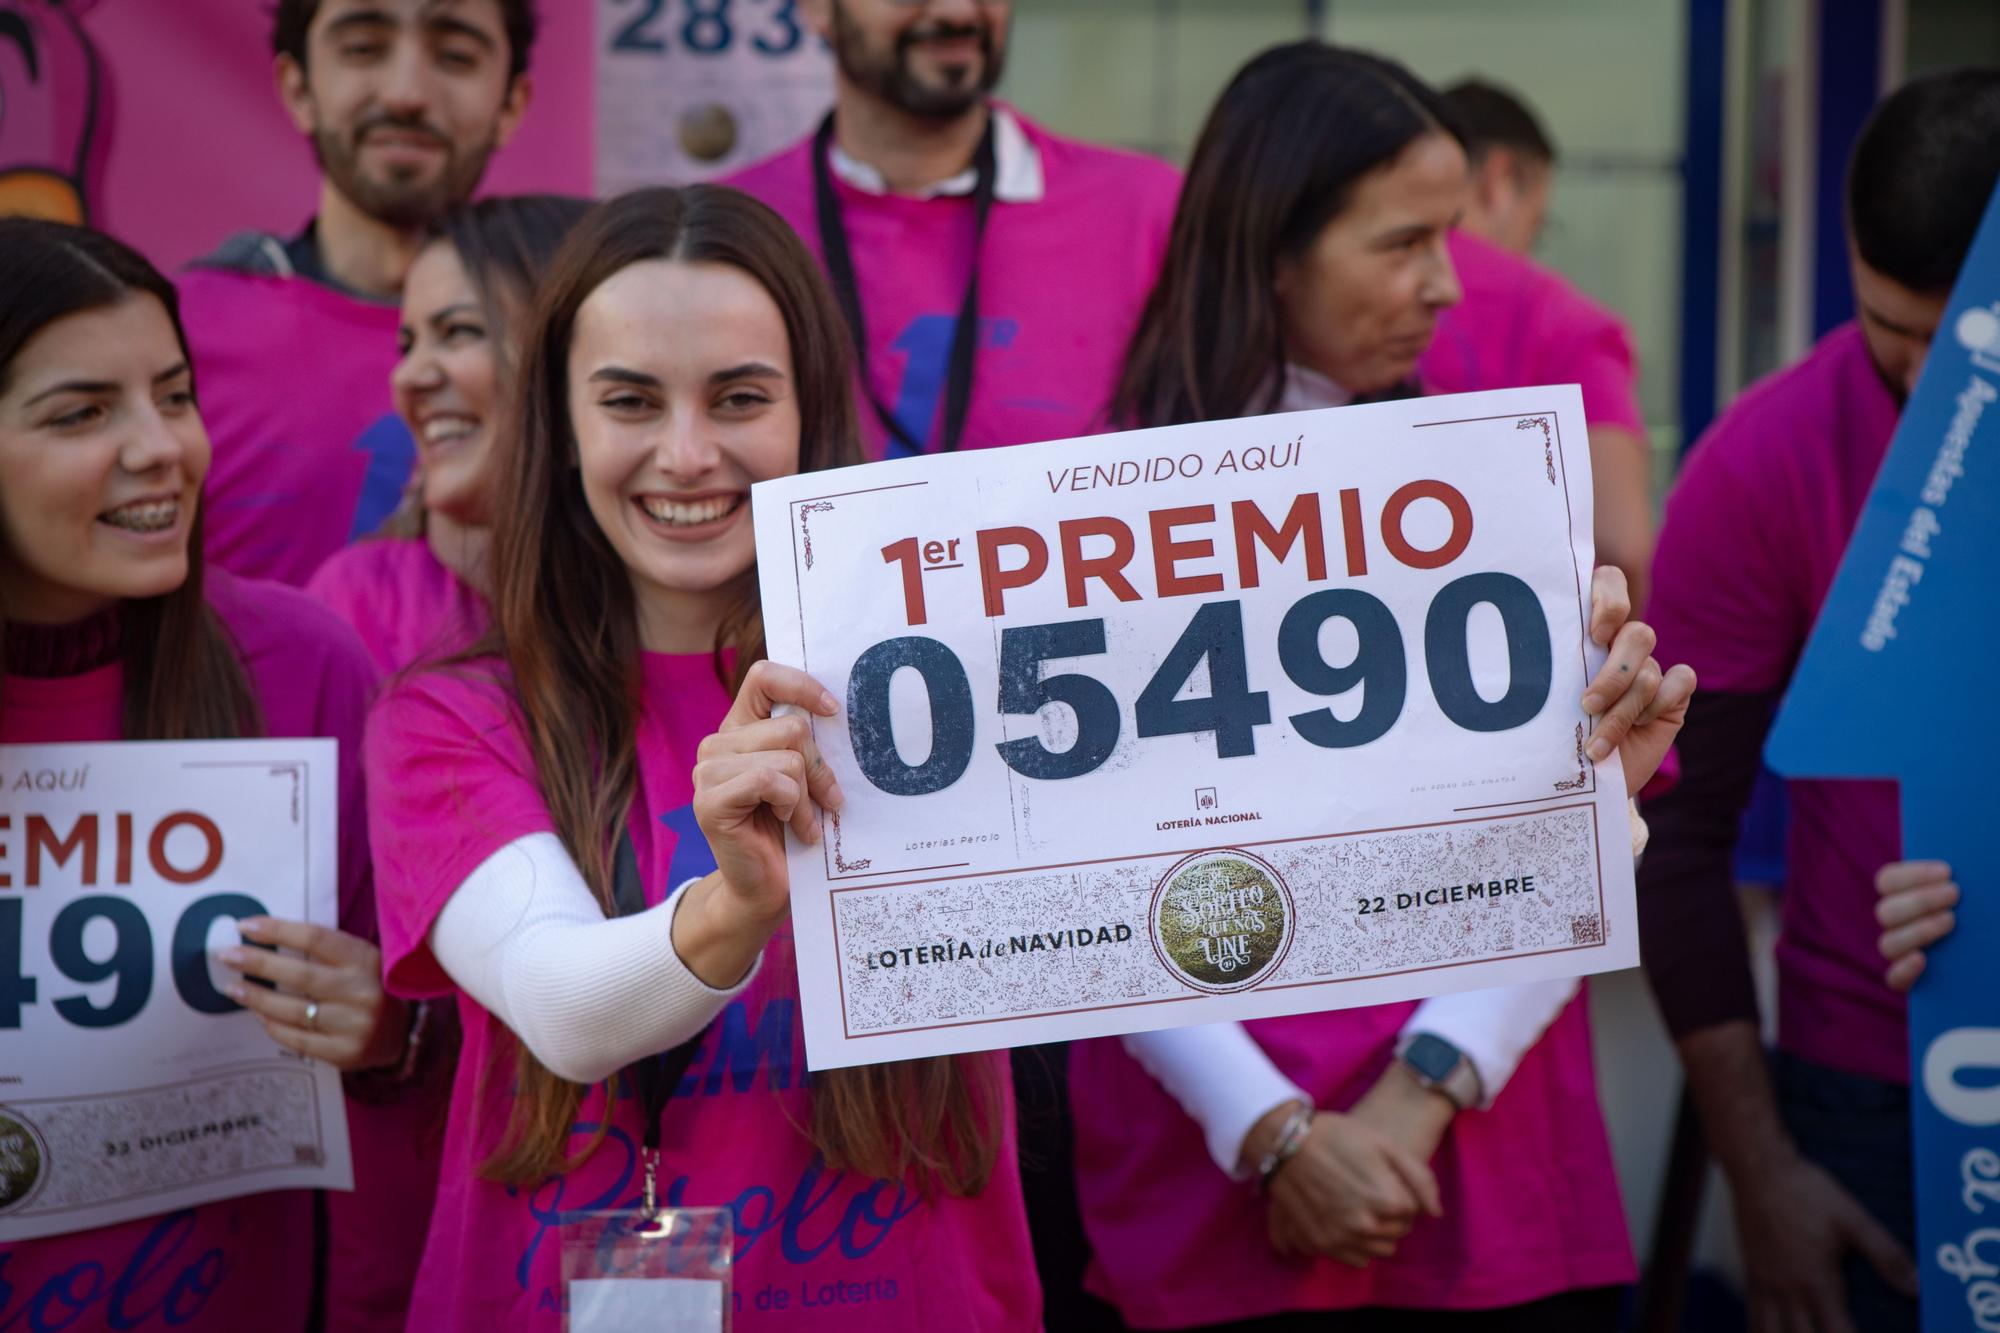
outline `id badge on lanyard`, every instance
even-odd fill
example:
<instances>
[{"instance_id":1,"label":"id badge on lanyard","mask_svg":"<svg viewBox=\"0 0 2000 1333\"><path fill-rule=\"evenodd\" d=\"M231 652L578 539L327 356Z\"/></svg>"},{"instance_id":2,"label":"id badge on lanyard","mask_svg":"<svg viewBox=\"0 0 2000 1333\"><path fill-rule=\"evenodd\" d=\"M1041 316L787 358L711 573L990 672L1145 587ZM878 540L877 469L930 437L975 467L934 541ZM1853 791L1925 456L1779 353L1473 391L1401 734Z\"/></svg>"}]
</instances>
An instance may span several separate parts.
<instances>
[{"instance_id":1,"label":"id badge on lanyard","mask_svg":"<svg viewBox=\"0 0 2000 1333\"><path fill-rule=\"evenodd\" d=\"M731 1274L734 1245L730 1208L653 1208L571 1215L560 1228L565 1321L567 1333L727 1333L731 1325Z\"/></svg>"},{"instance_id":2,"label":"id badge on lanyard","mask_svg":"<svg viewBox=\"0 0 2000 1333\"><path fill-rule=\"evenodd\" d=\"M729 1208L659 1206L658 1170L663 1118L673 1093L695 1056L699 1034L668 1051L636 1061L625 1070L640 1103L644 1125L642 1149L643 1195L638 1208L569 1215L559 1229L565 1333L727 1333L731 1325L731 1281L734 1255L733 1214ZM629 838L621 839L613 894L621 916L645 909L635 852Z\"/></svg>"}]
</instances>

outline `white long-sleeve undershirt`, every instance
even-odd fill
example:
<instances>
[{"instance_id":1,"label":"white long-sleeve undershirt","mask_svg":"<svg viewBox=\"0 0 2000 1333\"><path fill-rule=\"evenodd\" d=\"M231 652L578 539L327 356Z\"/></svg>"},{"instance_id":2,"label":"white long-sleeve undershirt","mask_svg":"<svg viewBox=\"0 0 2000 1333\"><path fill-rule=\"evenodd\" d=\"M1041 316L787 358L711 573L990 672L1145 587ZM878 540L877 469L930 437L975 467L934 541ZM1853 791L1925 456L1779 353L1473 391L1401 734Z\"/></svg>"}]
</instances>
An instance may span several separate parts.
<instances>
[{"instance_id":1,"label":"white long-sleeve undershirt","mask_svg":"<svg viewBox=\"0 0 2000 1333\"><path fill-rule=\"evenodd\" d=\"M548 1069L566 1079L585 1084L601 1081L633 1061L671 1048L697 1033L755 977L761 960L728 990L711 988L691 971L672 946L671 929L684 884L659 905L629 916L608 919L557 836L539 832L507 844L482 862L447 900L428 933L431 952L462 991L508 1027Z\"/></svg>"},{"instance_id":2,"label":"white long-sleeve undershirt","mask_svg":"<svg viewBox=\"0 0 2000 1333\"><path fill-rule=\"evenodd\" d=\"M1240 1023L1220 1023L1129 1034L1122 1038L1123 1046L1202 1128L1210 1156L1226 1174L1243 1179L1239 1161L1247 1134L1266 1113L1291 1101L1312 1105L1314 1099L1286 1077ZM1556 979L1436 996L1423 1001L1402 1028L1402 1034L1428 1033L1448 1041L1466 1056L1481 1080L1481 1109L1491 1106L1525 1056L1578 992L1579 982L1573 978ZM1629 802L1634 859L1643 852L1648 832L1635 804Z\"/></svg>"}]
</instances>

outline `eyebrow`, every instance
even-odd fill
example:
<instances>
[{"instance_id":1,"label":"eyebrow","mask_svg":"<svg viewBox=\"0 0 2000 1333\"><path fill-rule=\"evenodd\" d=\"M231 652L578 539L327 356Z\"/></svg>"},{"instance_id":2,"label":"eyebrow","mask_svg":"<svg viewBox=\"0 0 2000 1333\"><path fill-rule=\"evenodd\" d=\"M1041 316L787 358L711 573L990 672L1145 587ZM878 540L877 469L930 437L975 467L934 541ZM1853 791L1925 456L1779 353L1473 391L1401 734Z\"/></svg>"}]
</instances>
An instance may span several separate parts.
<instances>
[{"instance_id":1,"label":"eyebrow","mask_svg":"<svg viewBox=\"0 0 2000 1333\"><path fill-rule=\"evenodd\" d=\"M1431 223L1414 223L1397 227L1376 236L1373 243L1377 245L1389 245L1435 233L1440 229Z\"/></svg>"},{"instance_id":2,"label":"eyebrow","mask_svg":"<svg viewBox=\"0 0 2000 1333\"><path fill-rule=\"evenodd\" d=\"M470 21L449 11L450 0L437 0L420 18L420 23L428 30L464 36L474 40L490 50L498 50L493 36ZM400 27L399 18L379 7L351 10L332 19L327 26L327 35L334 36L349 28Z\"/></svg>"},{"instance_id":3,"label":"eyebrow","mask_svg":"<svg viewBox=\"0 0 2000 1333\"><path fill-rule=\"evenodd\" d=\"M73 379L60 382L30 397L23 402L23 407L29 407L45 398L67 392L94 394L114 392L121 386L115 381ZM156 387L189 372L188 363L178 362L156 374L150 382Z\"/></svg>"},{"instance_id":4,"label":"eyebrow","mask_svg":"<svg viewBox=\"0 0 2000 1333\"><path fill-rule=\"evenodd\" d=\"M348 29L367 27L393 27L397 25L395 17L386 11L378 8L361 8L339 14L329 21L326 31L329 36L335 36Z\"/></svg>"},{"instance_id":5,"label":"eyebrow","mask_svg":"<svg viewBox=\"0 0 2000 1333\"><path fill-rule=\"evenodd\" d=\"M464 314L480 314L480 307L475 302L458 302L434 312L427 318L427 322L435 326Z\"/></svg>"},{"instance_id":6,"label":"eyebrow","mask_svg":"<svg viewBox=\"0 0 2000 1333\"><path fill-rule=\"evenodd\" d=\"M657 389L662 383L659 378L639 371L617 366L607 366L594 371L589 377L589 382L610 382Z\"/></svg>"},{"instance_id":7,"label":"eyebrow","mask_svg":"<svg viewBox=\"0 0 2000 1333\"><path fill-rule=\"evenodd\" d=\"M763 378L770 379L784 379L783 372L767 363L752 361L715 372L708 377L708 382L711 387L734 380Z\"/></svg>"},{"instance_id":8,"label":"eyebrow","mask_svg":"<svg viewBox=\"0 0 2000 1333\"><path fill-rule=\"evenodd\" d=\"M462 36L475 41L489 51L498 51L498 45L493 36L469 21L449 13L432 12L423 19L425 27L435 34Z\"/></svg>"},{"instance_id":9,"label":"eyebrow","mask_svg":"<svg viewBox=\"0 0 2000 1333\"><path fill-rule=\"evenodd\" d=\"M457 7L456 0L433 0L422 8L421 21L432 31L466 36L475 40L490 50L498 50L498 44L492 35L471 21L459 16L455 11Z\"/></svg>"}]
</instances>

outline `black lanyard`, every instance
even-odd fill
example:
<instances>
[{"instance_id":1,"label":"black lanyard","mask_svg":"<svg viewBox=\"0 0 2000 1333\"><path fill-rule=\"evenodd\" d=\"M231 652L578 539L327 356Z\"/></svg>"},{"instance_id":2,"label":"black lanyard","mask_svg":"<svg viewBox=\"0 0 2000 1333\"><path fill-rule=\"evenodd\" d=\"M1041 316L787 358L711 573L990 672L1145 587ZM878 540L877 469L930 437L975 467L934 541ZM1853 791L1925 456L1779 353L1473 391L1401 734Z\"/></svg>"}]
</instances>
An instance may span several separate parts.
<instances>
[{"instance_id":1,"label":"black lanyard","mask_svg":"<svg viewBox=\"0 0 2000 1333\"><path fill-rule=\"evenodd\" d=\"M829 163L834 131L834 117L830 112L818 129L813 146L817 220L827 270L855 346L864 392L880 421L891 436L913 454L924 453L922 445L878 398L868 373L868 341L851 252ZM987 125L975 152L973 200L975 223L972 264L954 329L949 358L940 449L954 452L960 445L970 403L979 325L978 281L981 248L995 195L997 172L993 113L989 112Z\"/></svg>"},{"instance_id":2,"label":"black lanyard","mask_svg":"<svg viewBox=\"0 0 2000 1333\"><path fill-rule=\"evenodd\" d=\"M644 1147L656 1156L661 1145L664 1114L672 1095L692 1062L703 1034L698 1032L670 1050L632 1062L625 1068L641 1103ZM614 871L614 903L621 918L647 910L634 846L629 835L620 840ZM651 1162L647 1163L647 1193L652 1195Z\"/></svg>"}]
</instances>

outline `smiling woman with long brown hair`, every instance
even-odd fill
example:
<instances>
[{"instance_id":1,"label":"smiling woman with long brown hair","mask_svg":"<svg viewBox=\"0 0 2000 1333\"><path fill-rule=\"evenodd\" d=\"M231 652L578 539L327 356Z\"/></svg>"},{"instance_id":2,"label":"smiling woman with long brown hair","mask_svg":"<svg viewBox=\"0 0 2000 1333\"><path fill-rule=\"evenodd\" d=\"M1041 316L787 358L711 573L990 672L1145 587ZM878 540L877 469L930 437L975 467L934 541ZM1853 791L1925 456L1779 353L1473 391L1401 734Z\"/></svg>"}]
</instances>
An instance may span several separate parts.
<instances>
[{"instance_id":1,"label":"smiling woman with long brown hair","mask_svg":"<svg viewBox=\"0 0 2000 1333\"><path fill-rule=\"evenodd\" d=\"M662 1203L732 1207L738 1241L735 1328L1033 1328L1040 1312L1014 1166L1005 1059L983 1055L805 1075L789 923L784 828L813 841L841 793L789 706L832 717L835 701L804 674L763 661L749 502L754 481L858 460L849 364L840 316L809 255L776 215L732 189L642 191L599 206L567 239L529 317L514 417L500 439L502 488L491 558L495 630L471 655L398 682L370 720L369 762L391 988L458 998L465 1026L438 1207L410 1323L424 1328L557 1328L563 1307L558 1225L580 1210L635 1207L654 1178Z\"/></svg>"},{"instance_id":2,"label":"smiling woman with long brown hair","mask_svg":"<svg viewBox=\"0 0 2000 1333\"><path fill-rule=\"evenodd\" d=\"M279 1046L348 1071L380 1071L403 1061L410 1011L384 994L375 944L359 758L362 717L375 678L361 646L335 617L299 592L203 569L201 534L210 449L174 286L137 252L102 233L38 220L0 218L0 744L329 736L339 742L340 927L253 917L239 923L246 938L289 950L228 949L224 961L275 986L227 985L224 994L257 1014ZM381 1085L346 1106L358 1192L325 1196L323 1222L307 1190L262 1193L0 1246L0 1328L369 1328L398 1317L414 1271L413 1243L430 1205L429 1182L410 1143L421 1101Z\"/></svg>"}]
</instances>

